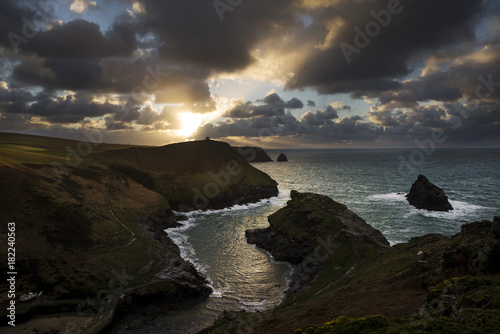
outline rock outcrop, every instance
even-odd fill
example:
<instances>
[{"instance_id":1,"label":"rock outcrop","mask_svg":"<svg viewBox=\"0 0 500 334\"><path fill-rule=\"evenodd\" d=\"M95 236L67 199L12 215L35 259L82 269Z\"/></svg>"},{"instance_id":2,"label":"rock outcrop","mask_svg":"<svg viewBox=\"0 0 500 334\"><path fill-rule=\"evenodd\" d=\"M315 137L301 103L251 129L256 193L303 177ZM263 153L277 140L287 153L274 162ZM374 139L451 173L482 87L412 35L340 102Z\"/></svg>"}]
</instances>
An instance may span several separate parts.
<instances>
[{"instance_id":1,"label":"rock outcrop","mask_svg":"<svg viewBox=\"0 0 500 334\"><path fill-rule=\"evenodd\" d=\"M280 162L286 162L288 161L287 156L283 153L282 153L278 156L277 161Z\"/></svg>"},{"instance_id":2,"label":"rock outcrop","mask_svg":"<svg viewBox=\"0 0 500 334\"><path fill-rule=\"evenodd\" d=\"M432 183L423 175L419 175L417 179L413 184L410 191L406 196L407 199L410 204L418 209L425 209L431 211L448 211L453 210L452 206L449 202L447 196L441 188L437 186Z\"/></svg>"},{"instance_id":3,"label":"rock outcrop","mask_svg":"<svg viewBox=\"0 0 500 334\"><path fill-rule=\"evenodd\" d=\"M271 162L273 161L269 155L265 152L265 150L259 147L232 147L235 151L249 162Z\"/></svg>"},{"instance_id":4,"label":"rock outcrop","mask_svg":"<svg viewBox=\"0 0 500 334\"><path fill-rule=\"evenodd\" d=\"M377 252L388 247L389 243L380 231L373 228L344 205L337 202L326 196L310 193L300 193L292 190L290 200L285 207L268 217L270 227L262 229L247 230L245 234L248 242L253 244L270 252L276 260L289 262L295 266L291 280L289 295L294 294L304 289L317 275L324 267L323 263L331 254L344 252L345 259L339 259L339 265L348 270L347 259L352 256L357 263L362 259L368 248Z\"/></svg>"}]
</instances>

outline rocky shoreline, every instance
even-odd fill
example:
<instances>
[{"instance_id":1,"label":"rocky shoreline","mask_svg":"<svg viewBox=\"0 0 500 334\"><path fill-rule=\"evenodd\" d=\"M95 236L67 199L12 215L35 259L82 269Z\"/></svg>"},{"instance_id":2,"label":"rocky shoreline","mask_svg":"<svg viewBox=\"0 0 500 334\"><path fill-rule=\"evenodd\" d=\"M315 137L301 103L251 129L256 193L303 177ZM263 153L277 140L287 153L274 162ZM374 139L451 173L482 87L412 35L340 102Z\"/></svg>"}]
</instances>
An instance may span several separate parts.
<instances>
[{"instance_id":1,"label":"rocky shoreline","mask_svg":"<svg viewBox=\"0 0 500 334\"><path fill-rule=\"evenodd\" d=\"M275 309L258 315L259 321L248 322L256 316L242 312L230 312L221 316L212 327L206 329L200 333L238 333L239 324L246 323L249 331L261 333L329 333L334 323L340 326L352 326L352 333L366 324L366 329L387 328L387 333L407 331L423 324L428 328L438 326L446 332L475 330L479 320L490 329L500 317L496 294L500 285L500 216L490 221L475 222L462 225L460 232L451 237L435 234L428 234L391 247L381 233L373 228L344 205L322 195L292 191L290 200L284 208L268 217L270 227L245 231L247 241L271 253L276 260L286 261L294 265L286 300ZM483 296L484 304L469 301L467 296Z\"/></svg>"}]
</instances>

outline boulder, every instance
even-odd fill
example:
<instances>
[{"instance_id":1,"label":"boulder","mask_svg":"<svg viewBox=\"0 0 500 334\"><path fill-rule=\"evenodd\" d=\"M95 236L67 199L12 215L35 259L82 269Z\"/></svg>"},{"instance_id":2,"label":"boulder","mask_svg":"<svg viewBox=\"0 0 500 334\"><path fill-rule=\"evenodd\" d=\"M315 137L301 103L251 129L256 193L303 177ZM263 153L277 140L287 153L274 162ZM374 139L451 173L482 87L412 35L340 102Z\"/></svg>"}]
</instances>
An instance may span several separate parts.
<instances>
[{"instance_id":1,"label":"boulder","mask_svg":"<svg viewBox=\"0 0 500 334\"><path fill-rule=\"evenodd\" d=\"M288 160L286 156L284 153L282 153L278 156L277 161L280 162L284 162L288 161Z\"/></svg>"},{"instance_id":2,"label":"boulder","mask_svg":"<svg viewBox=\"0 0 500 334\"><path fill-rule=\"evenodd\" d=\"M413 184L409 193L405 196L410 204L418 209L425 209L431 211L448 211L453 210L453 206L449 203L448 198L444 191L439 187L430 182L425 176L419 175L417 179Z\"/></svg>"}]
</instances>

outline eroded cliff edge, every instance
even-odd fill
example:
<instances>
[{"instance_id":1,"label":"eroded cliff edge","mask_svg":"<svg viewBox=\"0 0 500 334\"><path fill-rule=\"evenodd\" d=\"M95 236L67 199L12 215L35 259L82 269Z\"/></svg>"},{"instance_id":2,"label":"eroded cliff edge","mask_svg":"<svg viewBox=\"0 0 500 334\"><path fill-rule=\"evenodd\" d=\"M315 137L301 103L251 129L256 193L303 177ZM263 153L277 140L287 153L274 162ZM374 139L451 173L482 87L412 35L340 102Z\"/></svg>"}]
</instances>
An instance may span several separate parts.
<instances>
[{"instance_id":1,"label":"eroded cliff edge","mask_svg":"<svg viewBox=\"0 0 500 334\"><path fill-rule=\"evenodd\" d=\"M326 196L310 193L300 193L296 191L291 191L291 199L286 206L268 217L270 227L262 229L247 230L245 234L248 242L270 252L276 260L288 262L295 265L291 279L288 295L293 295L307 287L315 277L329 265L335 262L340 261L336 267L351 270L362 260L367 253L378 253L389 247L389 243L381 233L369 225L362 219L344 205L337 202ZM343 259L335 259L337 253L343 253Z\"/></svg>"}]
</instances>

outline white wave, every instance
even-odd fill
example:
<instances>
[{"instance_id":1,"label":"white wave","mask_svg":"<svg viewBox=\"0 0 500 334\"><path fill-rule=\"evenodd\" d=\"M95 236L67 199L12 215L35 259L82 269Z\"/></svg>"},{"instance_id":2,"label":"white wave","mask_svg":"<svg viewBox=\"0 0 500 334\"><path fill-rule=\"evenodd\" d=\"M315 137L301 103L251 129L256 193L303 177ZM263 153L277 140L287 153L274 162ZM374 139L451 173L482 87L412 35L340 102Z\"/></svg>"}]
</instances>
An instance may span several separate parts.
<instances>
[{"instance_id":1,"label":"white wave","mask_svg":"<svg viewBox=\"0 0 500 334\"><path fill-rule=\"evenodd\" d=\"M221 284L215 284L210 278L207 278L209 287L212 288L212 293L210 296L210 297L215 298L222 298L227 291L228 291L227 287L222 281L222 285L221 287L217 287Z\"/></svg>"},{"instance_id":2,"label":"white wave","mask_svg":"<svg viewBox=\"0 0 500 334\"><path fill-rule=\"evenodd\" d=\"M246 306L262 306L266 304L268 300L262 299L260 301L256 302L245 302L240 300L239 302L243 305Z\"/></svg>"},{"instance_id":3,"label":"white wave","mask_svg":"<svg viewBox=\"0 0 500 334\"><path fill-rule=\"evenodd\" d=\"M190 217L187 221L180 222L184 225L177 227L164 230L172 240L179 248L181 257L185 260L193 264L197 271L198 271L206 275L208 266L200 263L196 255L196 251L189 241L188 237L182 233L196 225L196 219Z\"/></svg>"},{"instance_id":4,"label":"white wave","mask_svg":"<svg viewBox=\"0 0 500 334\"><path fill-rule=\"evenodd\" d=\"M256 301L254 302L250 301L246 302L239 299L239 303L241 304L241 310L243 310L247 312L253 312L262 311L266 309L265 305L269 302L265 299L261 299L260 301Z\"/></svg>"},{"instance_id":5,"label":"white wave","mask_svg":"<svg viewBox=\"0 0 500 334\"><path fill-rule=\"evenodd\" d=\"M461 201L449 200L449 201L453 208L453 210L445 212L437 211L430 211L423 209L418 209L412 208L412 211L426 217L446 219L458 219L463 217L467 217L473 215L479 210L492 209L490 208L476 205Z\"/></svg>"},{"instance_id":6,"label":"white wave","mask_svg":"<svg viewBox=\"0 0 500 334\"><path fill-rule=\"evenodd\" d=\"M423 209L417 209L410 205L407 201L406 197L404 193L389 193L387 194L378 194L369 196L368 199L373 201L396 202L405 202L407 205L410 211L403 215L404 218L409 218L413 215L418 214L426 217L448 219L455 219L463 217L467 217L474 214L479 210L492 209L490 208L472 204L462 201L453 200L449 200L449 201L453 208L453 210L446 212L434 211L430 211Z\"/></svg>"},{"instance_id":7,"label":"white wave","mask_svg":"<svg viewBox=\"0 0 500 334\"><path fill-rule=\"evenodd\" d=\"M173 212L179 215L184 215L190 218L194 218L198 216L205 215L221 214L230 213L230 212L247 210L269 204L273 206L280 206L286 203L285 193L280 190L278 196L276 196L258 201L259 202L244 204L239 204L226 208L214 210L198 210L187 212Z\"/></svg>"},{"instance_id":8,"label":"white wave","mask_svg":"<svg viewBox=\"0 0 500 334\"><path fill-rule=\"evenodd\" d=\"M369 196L368 197L369 200L381 201L396 202L406 201L406 197L404 193L390 193L386 194L377 194Z\"/></svg>"},{"instance_id":9,"label":"white wave","mask_svg":"<svg viewBox=\"0 0 500 334\"><path fill-rule=\"evenodd\" d=\"M223 296L227 291L228 290L222 289L215 289L212 287L213 292L212 293L210 296L210 297L217 298L222 298Z\"/></svg>"},{"instance_id":10,"label":"white wave","mask_svg":"<svg viewBox=\"0 0 500 334\"><path fill-rule=\"evenodd\" d=\"M195 226L196 224L196 219L193 217L188 217L188 220L180 221L181 226L176 227L167 229L166 231L170 234L170 232L176 233L180 233L184 232L189 229Z\"/></svg>"}]
</instances>

